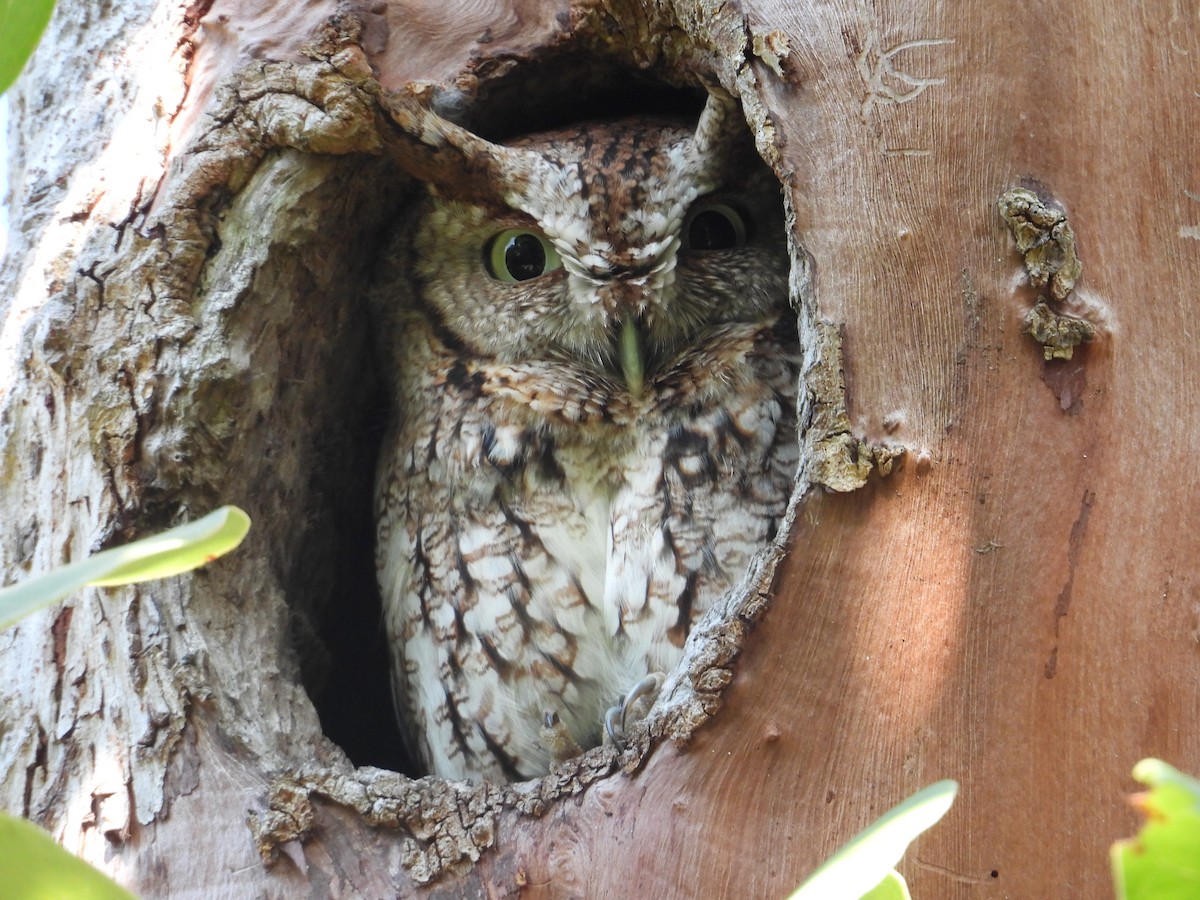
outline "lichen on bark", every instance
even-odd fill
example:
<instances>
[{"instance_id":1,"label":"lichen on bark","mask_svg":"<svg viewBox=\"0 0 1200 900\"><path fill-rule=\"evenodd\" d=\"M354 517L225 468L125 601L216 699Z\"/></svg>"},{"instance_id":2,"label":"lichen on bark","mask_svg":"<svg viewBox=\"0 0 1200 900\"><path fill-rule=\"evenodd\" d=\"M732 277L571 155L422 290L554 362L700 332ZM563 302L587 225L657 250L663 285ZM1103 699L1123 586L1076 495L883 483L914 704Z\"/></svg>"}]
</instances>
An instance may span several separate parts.
<instances>
[{"instance_id":1,"label":"lichen on bark","mask_svg":"<svg viewBox=\"0 0 1200 900\"><path fill-rule=\"evenodd\" d=\"M1082 264L1077 254L1075 236L1065 211L1057 204L1026 188L1013 188L1001 194L997 202L997 209L1012 233L1018 250L1021 254L1029 283L1036 288L1048 288L1049 294L1037 301L1024 317L1024 328L1043 348L1045 360L1071 360L1078 346L1095 338L1097 330L1093 323L1062 311L1061 306L1070 296L1082 272Z\"/></svg>"},{"instance_id":2,"label":"lichen on bark","mask_svg":"<svg viewBox=\"0 0 1200 900\"><path fill-rule=\"evenodd\" d=\"M1072 360L1076 348L1081 344L1092 340L1096 333L1096 327L1091 323L1083 319L1054 312L1044 300L1040 300L1029 310L1024 319L1025 330L1043 347L1044 357L1047 361L1058 359L1063 360Z\"/></svg>"},{"instance_id":3,"label":"lichen on bark","mask_svg":"<svg viewBox=\"0 0 1200 900\"><path fill-rule=\"evenodd\" d=\"M1003 193L997 202L998 210L1010 228L1018 249L1022 254L1030 283L1036 287L1049 287L1051 296L1058 301L1066 299L1082 272L1082 265L1076 253L1075 237L1064 210L1054 203L1044 200L1032 191L1024 188L1014 188Z\"/></svg>"}]
</instances>

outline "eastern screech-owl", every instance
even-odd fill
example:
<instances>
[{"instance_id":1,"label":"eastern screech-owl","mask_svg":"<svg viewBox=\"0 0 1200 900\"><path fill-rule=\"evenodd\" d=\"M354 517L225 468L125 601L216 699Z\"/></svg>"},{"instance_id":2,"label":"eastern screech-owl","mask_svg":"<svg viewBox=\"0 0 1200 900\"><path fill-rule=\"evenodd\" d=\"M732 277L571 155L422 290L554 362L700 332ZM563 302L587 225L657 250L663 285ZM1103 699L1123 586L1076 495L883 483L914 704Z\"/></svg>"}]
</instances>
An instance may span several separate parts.
<instances>
[{"instance_id":1,"label":"eastern screech-owl","mask_svg":"<svg viewBox=\"0 0 1200 900\"><path fill-rule=\"evenodd\" d=\"M649 673L667 671L678 661L691 625L741 576L753 554L774 536L787 504L798 460L796 419L799 355L796 322L787 305L788 259L778 182L757 156L733 100L714 91L695 128L643 117L541 133L496 146L446 123L437 124L438 165L459 169L432 179L393 242L373 303L385 312L379 328L391 365L395 419L383 447L378 482L378 571L393 662L393 689L411 749L431 773L445 777L514 780L543 774L562 749L544 738L550 722L584 748L601 742L605 711Z\"/></svg>"}]
</instances>

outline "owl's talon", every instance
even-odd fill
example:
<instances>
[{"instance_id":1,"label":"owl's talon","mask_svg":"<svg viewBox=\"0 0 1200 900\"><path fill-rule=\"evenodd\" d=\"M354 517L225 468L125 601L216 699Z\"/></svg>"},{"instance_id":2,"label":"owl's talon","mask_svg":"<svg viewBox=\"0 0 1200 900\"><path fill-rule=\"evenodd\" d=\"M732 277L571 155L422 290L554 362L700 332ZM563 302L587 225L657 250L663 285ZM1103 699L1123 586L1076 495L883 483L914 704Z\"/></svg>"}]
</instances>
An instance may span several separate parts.
<instances>
[{"instance_id":1,"label":"owl's talon","mask_svg":"<svg viewBox=\"0 0 1200 900\"><path fill-rule=\"evenodd\" d=\"M566 726L555 711L547 709L543 713L543 720L539 735L539 742L555 762L562 762L580 755L583 751Z\"/></svg>"},{"instance_id":2,"label":"owl's talon","mask_svg":"<svg viewBox=\"0 0 1200 900\"><path fill-rule=\"evenodd\" d=\"M632 712L634 721L646 716L666 679L664 673L656 672L644 677L626 694L620 706L615 706L608 709L605 715L605 725L606 733L618 750L624 751L627 725Z\"/></svg>"},{"instance_id":3,"label":"owl's talon","mask_svg":"<svg viewBox=\"0 0 1200 900\"><path fill-rule=\"evenodd\" d=\"M626 696L621 708L621 729L624 733L631 711L636 709L635 720L642 718L647 714L665 681L665 675L659 671L646 676L637 683Z\"/></svg>"},{"instance_id":4,"label":"owl's talon","mask_svg":"<svg viewBox=\"0 0 1200 900\"><path fill-rule=\"evenodd\" d=\"M614 706L607 709L604 718L605 729L607 736L614 746L620 751L624 750L623 736L624 738L623 727L621 723L622 706Z\"/></svg>"}]
</instances>

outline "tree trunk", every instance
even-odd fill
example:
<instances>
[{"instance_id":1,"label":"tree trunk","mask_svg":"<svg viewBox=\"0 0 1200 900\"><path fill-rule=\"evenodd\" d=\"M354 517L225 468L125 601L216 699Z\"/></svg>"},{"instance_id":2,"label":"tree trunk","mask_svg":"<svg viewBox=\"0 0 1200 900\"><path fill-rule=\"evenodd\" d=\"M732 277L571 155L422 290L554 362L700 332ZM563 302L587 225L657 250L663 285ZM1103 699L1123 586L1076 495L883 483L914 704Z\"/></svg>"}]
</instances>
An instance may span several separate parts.
<instances>
[{"instance_id":1,"label":"tree trunk","mask_svg":"<svg viewBox=\"0 0 1200 900\"><path fill-rule=\"evenodd\" d=\"M1189 450L1200 442L1192 398L1200 365L1189 330L1200 266L1200 180L1193 160L1200 17L1176 2L1072 7L782 2L528 3L458 9L455 4L85 3L65 0L13 97L13 215L0 336L0 565L9 581L234 502L256 523L242 550L194 575L122 590L91 590L0 635L0 804L49 827L58 840L146 897L200 890L207 896L783 896L831 851L903 797L941 777L963 783L957 805L901 865L917 898L1107 896L1107 845L1136 826L1122 799L1134 761L1149 754L1200 771L1200 584ZM407 135L391 91L404 91L479 128L626 78L635 69L676 89L714 78L739 97L764 155L780 175L794 220L793 291L807 356L799 397L805 458L787 537L762 557L725 606L706 617L633 748L595 750L538 783L482 787L411 778L391 717L372 583L370 489L381 412L363 296L381 233L404 206L412 180L396 162Z\"/></svg>"}]
</instances>

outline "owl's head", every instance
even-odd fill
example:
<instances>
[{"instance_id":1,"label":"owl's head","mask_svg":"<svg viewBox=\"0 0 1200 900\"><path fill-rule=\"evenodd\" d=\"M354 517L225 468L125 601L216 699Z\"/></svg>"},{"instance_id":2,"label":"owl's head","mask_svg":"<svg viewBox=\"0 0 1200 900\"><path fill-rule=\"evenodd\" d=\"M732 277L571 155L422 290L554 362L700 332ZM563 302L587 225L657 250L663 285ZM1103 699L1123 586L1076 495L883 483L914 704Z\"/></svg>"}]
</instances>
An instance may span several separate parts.
<instances>
[{"instance_id":1,"label":"owl's head","mask_svg":"<svg viewBox=\"0 0 1200 900\"><path fill-rule=\"evenodd\" d=\"M635 395L683 350L724 324L763 322L777 316L786 299L788 262L778 181L757 155L732 98L713 92L696 127L640 117L535 134L497 146L448 125L449 141L458 143L468 177L432 177L416 215L411 236L420 301L454 339L477 354L508 362L546 359L583 368L595 376L620 381Z\"/></svg>"}]
</instances>

